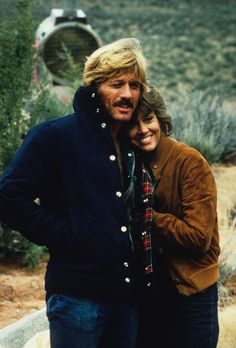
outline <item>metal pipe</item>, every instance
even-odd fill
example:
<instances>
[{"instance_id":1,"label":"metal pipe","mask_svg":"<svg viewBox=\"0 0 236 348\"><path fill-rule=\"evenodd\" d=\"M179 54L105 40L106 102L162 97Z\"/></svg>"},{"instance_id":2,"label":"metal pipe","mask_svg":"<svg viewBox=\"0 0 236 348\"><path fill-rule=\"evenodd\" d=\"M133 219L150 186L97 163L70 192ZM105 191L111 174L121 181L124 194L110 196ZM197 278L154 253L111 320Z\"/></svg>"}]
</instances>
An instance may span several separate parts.
<instances>
[{"instance_id":1,"label":"metal pipe","mask_svg":"<svg viewBox=\"0 0 236 348\"><path fill-rule=\"evenodd\" d=\"M76 7L76 0L64 0L64 9L68 9L72 10L70 9L75 9Z\"/></svg>"}]
</instances>

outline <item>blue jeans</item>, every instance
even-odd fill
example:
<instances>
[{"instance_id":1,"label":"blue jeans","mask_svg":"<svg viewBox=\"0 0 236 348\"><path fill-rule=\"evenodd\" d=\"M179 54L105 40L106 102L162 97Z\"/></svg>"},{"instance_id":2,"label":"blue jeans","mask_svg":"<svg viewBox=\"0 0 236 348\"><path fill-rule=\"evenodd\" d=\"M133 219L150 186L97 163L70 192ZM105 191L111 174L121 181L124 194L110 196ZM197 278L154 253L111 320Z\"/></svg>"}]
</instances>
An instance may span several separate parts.
<instances>
[{"instance_id":1,"label":"blue jeans","mask_svg":"<svg viewBox=\"0 0 236 348\"><path fill-rule=\"evenodd\" d=\"M219 331L217 303L218 302L217 283L211 286L201 293L194 294L188 297L179 294L166 269L163 273L157 275L155 284L147 290L150 292L146 294L147 301L143 302L143 307L141 313L141 322L139 332L139 348L216 348L217 344Z\"/></svg>"},{"instance_id":2,"label":"blue jeans","mask_svg":"<svg viewBox=\"0 0 236 348\"><path fill-rule=\"evenodd\" d=\"M135 348L138 322L138 309L136 304L120 303L112 303L95 301L88 299L60 294L52 294L47 301L47 315L49 320L51 348L115 348Z\"/></svg>"}]
</instances>

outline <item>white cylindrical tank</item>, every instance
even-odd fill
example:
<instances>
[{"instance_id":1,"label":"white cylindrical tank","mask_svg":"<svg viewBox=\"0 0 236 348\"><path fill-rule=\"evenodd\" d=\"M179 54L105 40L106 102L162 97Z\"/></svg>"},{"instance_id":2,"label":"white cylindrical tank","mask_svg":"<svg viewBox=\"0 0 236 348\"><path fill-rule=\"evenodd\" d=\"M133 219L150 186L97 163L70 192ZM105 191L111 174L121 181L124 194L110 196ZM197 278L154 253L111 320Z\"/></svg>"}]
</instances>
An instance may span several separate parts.
<instances>
[{"instance_id":1,"label":"white cylindrical tank","mask_svg":"<svg viewBox=\"0 0 236 348\"><path fill-rule=\"evenodd\" d=\"M83 67L86 57L90 55L96 49L101 46L101 40L89 24L87 24L87 19L85 13L80 9L75 10L51 9L51 15L41 22L36 32L36 40L40 55L52 79L52 81L58 84L66 84L64 76L67 69L69 69L68 64L65 58L65 52L69 52L73 59L74 63L79 64Z\"/></svg>"}]
</instances>

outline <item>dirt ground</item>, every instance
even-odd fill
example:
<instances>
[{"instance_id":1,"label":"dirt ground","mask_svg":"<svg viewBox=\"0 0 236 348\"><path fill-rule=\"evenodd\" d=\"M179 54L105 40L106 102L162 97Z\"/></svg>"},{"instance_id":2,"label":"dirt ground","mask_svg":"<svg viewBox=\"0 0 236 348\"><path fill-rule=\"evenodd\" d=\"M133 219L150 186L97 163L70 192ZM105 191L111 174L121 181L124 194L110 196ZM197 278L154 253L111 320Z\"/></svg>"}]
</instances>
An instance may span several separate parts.
<instances>
[{"instance_id":1,"label":"dirt ground","mask_svg":"<svg viewBox=\"0 0 236 348\"><path fill-rule=\"evenodd\" d=\"M28 314L43 307L45 304L44 299L45 295L44 288L44 275L46 264L42 263L39 268L35 270L31 270L21 267L15 263L0 265L0 327L0 329L10 324ZM219 221L223 220L227 210L231 209L236 204L235 191L232 187L236 185L236 166L224 166L218 165L213 167L213 172L214 172L218 189L218 205ZM236 290L236 280L234 285Z\"/></svg>"},{"instance_id":2,"label":"dirt ground","mask_svg":"<svg viewBox=\"0 0 236 348\"><path fill-rule=\"evenodd\" d=\"M42 263L36 270L32 270L21 267L15 263L0 265L0 314L0 329L10 324L28 314L34 311L42 308L45 304L44 300L45 296L44 287L44 275L46 264Z\"/></svg>"}]
</instances>

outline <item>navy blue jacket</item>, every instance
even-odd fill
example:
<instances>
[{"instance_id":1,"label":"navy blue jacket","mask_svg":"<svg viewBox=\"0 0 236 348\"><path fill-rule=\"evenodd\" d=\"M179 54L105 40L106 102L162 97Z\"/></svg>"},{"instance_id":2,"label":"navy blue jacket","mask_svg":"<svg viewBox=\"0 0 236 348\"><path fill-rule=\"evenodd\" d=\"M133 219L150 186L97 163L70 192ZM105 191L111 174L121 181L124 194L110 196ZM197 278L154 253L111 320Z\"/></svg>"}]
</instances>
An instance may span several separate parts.
<instances>
[{"instance_id":1,"label":"navy blue jacket","mask_svg":"<svg viewBox=\"0 0 236 348\"><path fill-rule=\"evenodd\" d=\"M129 180L126 193L123 192L117 155L112 139L108 120L99 104L99 98L93 88L87 87L81 87L75 95L74 104L75 114L42 123L32 128L27 135L0 182L0 220L14 229L19 231L28 239L36 244L48 246L50 257L47 269L45 282L47 293L59 292L96 298L130 299L134 292L134 282L132 240L130 230L130 218L132 205L131 201L134 183L134 164L135 160L134 155L131 151L126 153L125 158L127 176ZM35 199L39 197L40 205Z\"/></svg>"}]
</instances>

